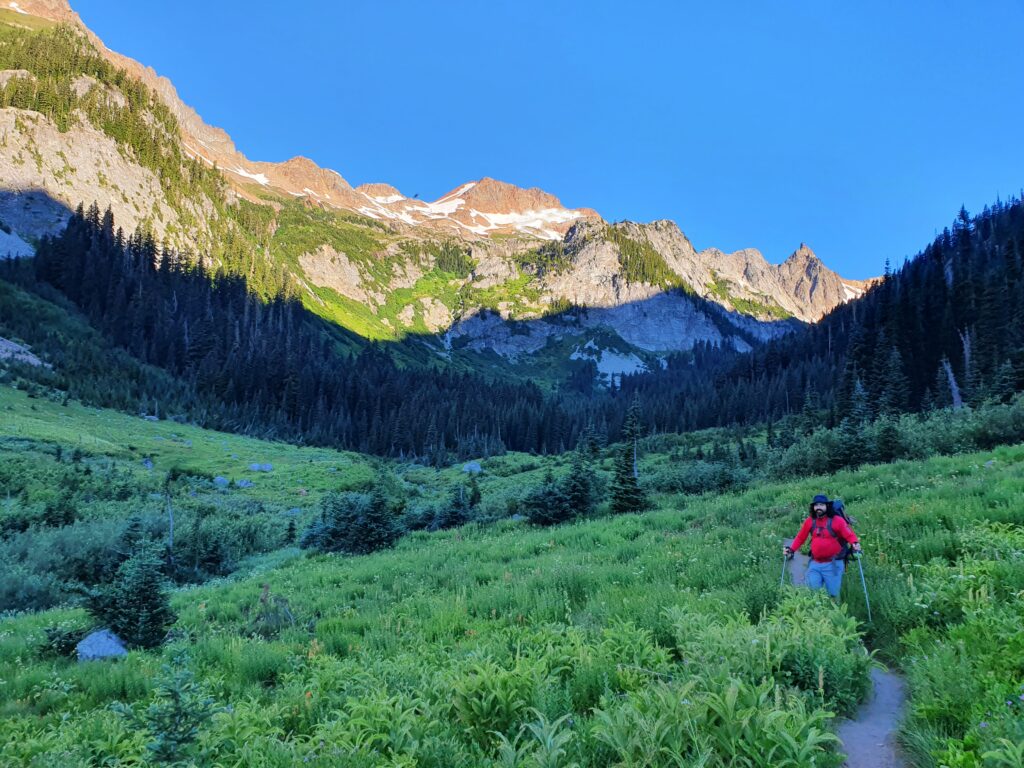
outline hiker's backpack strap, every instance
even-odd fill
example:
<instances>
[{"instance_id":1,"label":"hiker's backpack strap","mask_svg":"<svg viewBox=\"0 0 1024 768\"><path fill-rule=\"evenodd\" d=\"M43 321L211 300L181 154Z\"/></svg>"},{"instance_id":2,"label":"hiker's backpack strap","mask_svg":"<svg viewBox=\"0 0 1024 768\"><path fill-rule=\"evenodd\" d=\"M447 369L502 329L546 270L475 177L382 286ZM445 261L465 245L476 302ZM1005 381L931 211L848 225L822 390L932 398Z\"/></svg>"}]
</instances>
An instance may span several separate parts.
<instances>
[{"instance_id":1,"label":"hiker's backpack strap","mask_svg":"<svg viewBox=\"0 0 1024 768\"><path fill-rule=\"evenodd\" d=\"M850 559L853 550L849 542L842 538L841 543L841 550L832 560L842 560L845 564ZM827 529L830 535L838 541L840 540L833 529L833 517L829 516L827 523Z\"/></svg>"}]
</instances>

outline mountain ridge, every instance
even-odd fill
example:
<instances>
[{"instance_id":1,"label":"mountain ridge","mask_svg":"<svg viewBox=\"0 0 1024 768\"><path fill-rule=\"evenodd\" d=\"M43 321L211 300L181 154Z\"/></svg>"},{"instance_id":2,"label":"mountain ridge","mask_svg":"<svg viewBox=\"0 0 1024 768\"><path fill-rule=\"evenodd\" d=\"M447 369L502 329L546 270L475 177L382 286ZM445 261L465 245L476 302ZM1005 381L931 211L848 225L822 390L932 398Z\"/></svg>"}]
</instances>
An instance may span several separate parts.
<instances>
[{"instance_id":1,"label":"mountain ridge","mask_svg":"<svg viewBox=\"0 0 1024 768\"><path fill-rule=\"evenodd\" d=\"M2 108L0 118L10 122L15 145L9 160L0 159L0 185L21 195L0 194L0 221L7 219L22 243L56 232L78 202L108 204L125 229L150 228L156 237L217 263L233 257L231 250L244 245L250 265L244 271L284 270L300 286L311 309L368 338L399 338L408 334L452 332L475 348L501 349L505 334L492 323L471 320L492 311L502 322L539 321L567 306L598 309L623 343L603 350L612 355L682 351L702 340L744 348L750 339L773 338L790 319L813 323L842 302L862 294L871 281L845 281L802 244L784 263L772 266L756 248L726 253L714 248L696 249L676 223L668 221L607 223L593 208L567 209L557 197L539 188L523 188L487 177L457 185L432 203L409 197L392 185L378 182L353 186L341 174L300 155L279 163L248 160L224 130L209 125L181 98L172 82L136 61L107 49L64 0L24 0L15 11L79 29L108 63L153 91L177 122L178 135L158 139L181 148L183 192L169 197L164 170L139 163L137 156L76 115L99 100L116 110L128 103L117 84L82 75L71 85L81 106L72 113L65 129L31 109ZM690 306L696 297L717 304L745 330L737 336L707 330L719 327L708 306ZM42 190L61 205L42 205L35 220L17 207L30 190ZM199 167L223 180L223 191L187 181L202 176ZM35 76L32 72L0 71L9 80ZM16 241L11 253L25 253ZM581 349L592 339L578 337ZM643 339L639 349L627 339Z\"/></svg>"}]
</instances>

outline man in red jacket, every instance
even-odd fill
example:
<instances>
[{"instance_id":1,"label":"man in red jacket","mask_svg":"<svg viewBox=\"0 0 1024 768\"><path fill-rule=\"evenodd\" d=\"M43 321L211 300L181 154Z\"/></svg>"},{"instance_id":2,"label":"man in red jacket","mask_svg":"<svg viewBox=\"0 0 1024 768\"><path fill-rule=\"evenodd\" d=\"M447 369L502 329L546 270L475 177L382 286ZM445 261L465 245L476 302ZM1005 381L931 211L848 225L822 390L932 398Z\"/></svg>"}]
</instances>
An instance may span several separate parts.
<instances>
[{"instance_id":1,"label":"man in red jacket","mask_svg":"<svg viewBox=\"0 0 1024 768\"><path fill-rule=\"evenodd\" d=\"M806 585L812 589L825 588L833 598L838 597L845 568L846 547L851 546L854 552L860 552L861 548L858 538L841 514L834 514L828 497L820 494L815 496L810 506L810 515L804 522L797 535L790 545L784 547L784 555L788 558L802 546L807 537L811 535L811 559L806 576Z\"/></svg>"}]
</instances>

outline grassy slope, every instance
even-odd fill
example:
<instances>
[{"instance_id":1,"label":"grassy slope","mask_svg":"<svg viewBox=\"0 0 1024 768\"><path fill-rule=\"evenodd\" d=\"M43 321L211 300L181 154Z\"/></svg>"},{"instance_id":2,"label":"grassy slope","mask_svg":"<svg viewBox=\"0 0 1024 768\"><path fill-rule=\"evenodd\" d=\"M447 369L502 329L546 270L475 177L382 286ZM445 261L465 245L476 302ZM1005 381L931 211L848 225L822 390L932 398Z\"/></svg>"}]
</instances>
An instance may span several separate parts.
<instances>
[{"instance_id":1,"label":"grassy slope","mask_svg":"<svg viewBox=\"0 0 1024 768\"><path fill-rule=\"evenodd\" d=\"M54 27L54 22L31 15L22 14L6 8L0 8L0 24L34 31Z\"/></svg>"},{"instance_id":2,"label":"grassy slope","mask_svg":"<svg viewBox=\"0 0 1024 768\"><path fill-rule=\"evenodd\" d=\"M392 552L357 558L287 556L279 569L175 594L182 642L204 687L234 711L216 716L203 739L213 759L240 765L346 764L320 741L357 754L353 765L491 765L496 743L491 728L514 735L518 722L536 719L526 703L553 719L572 712L570 756L584 765L639 764L644 744L695 750L693 739L653 722L681 692L695 705L672 714L680 723L694 717L713 752L729 752L728 729L707 710L733 678L739 697L755 697L757 681L767 674L783 686L755 707L779 715L797 740L811 740L814 708L843 709L863 694L866 660L840 613L785 598L778 590L778 543L796 529L807 497L821 490L846 497L870 554L866 565L876 622L867 628L867 641L908 670L914 707L907 737L923 765L937 764L922 753L944 743L937 728L995 747L995 734L1012 735L1014 708L1002 704L1024 673L1019 591L1024 589L1019 530L997 526L1024 523L1024 480L1018 472L1024 447L1008 447L990 453L874 467L713 498L659 497L656 512L535 531L511 524L408 537ZM111 700L146 701L160 660L155 654L135 653L114 667L38 659L32 650L44 625L77 612L53 612L6 620L0 629L0 733L5 764L24 765L32 753L74 760L141 754L143 740L104 708ZM36 403L49 418L5 394L14 411L13 426L36 439L70 440L81 432L84 446L119 454L128 435L136 442L161 436L158 457L213 471L229 448L251 460L273 460L276 472L260 479L260 491L288 496L298 476L311 485L327 482L319 452L230 437L226 448L208 433L80 410L62 426L61 407ZM262 583L287 600L298 624L269 639L251 636ZM527 483L516 468L538 469L535 459L507 457L495 460L485 493L504 494ZM856 579L848 578L843 593L848 610L863 621L863 600ZM759 724L757 740L769 739L774 726ZM789 698L790 684L806 692Z\"/></svg>"},{"instance_id":3,"label":"grassy slope","mask_svg":"<svg viewBox=\"0 0 1024 768\"><path fill-rule=\"evenodd\" d=\"M231 480L251 479L255 484L253 488L239 489L238 494L273 503L313 503L326 488L348 483L358 486L374 478L377 462L363 455L327 449L300 447L285 443L271 442L203 429L169 421L149 421L108 410L90 408L71 401L66 405L40 399L31 399L21 392L2 387L0 391L0 411L3 415L2 437L65 446L69 451L78 448L85 454L131 460L139 474L150 472L139 463L146 457L151 458L157 473L177 467L191 474L213 476L222 475ZM253 472L248 469L250 463L274 464L273 472ZM311 497L298 498L299 488L307 488Z\"/></svg>"}]
</instances>

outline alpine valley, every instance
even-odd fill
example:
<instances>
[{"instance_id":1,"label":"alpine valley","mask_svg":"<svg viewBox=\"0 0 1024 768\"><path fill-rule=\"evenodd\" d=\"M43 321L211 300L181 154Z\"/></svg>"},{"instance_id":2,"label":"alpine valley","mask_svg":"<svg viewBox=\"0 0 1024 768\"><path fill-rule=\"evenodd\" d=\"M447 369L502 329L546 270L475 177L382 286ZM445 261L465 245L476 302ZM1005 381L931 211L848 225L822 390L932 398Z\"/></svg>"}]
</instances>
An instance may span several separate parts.
<instances>
[{"instance_id":1,"label":"alpine valley","mask_svg":"<svg viewBox=\"0 0 1024 768\"><path fill-rule=\"evenodd\" d=\"M60 234L78 205L109 209L126 236L138 231L213 271L246 276L250 288L265 296L283 292L299 297L308 309L347 331L344 343L355 351L370 341L384 341L399 361L536 379L549 387L574 374L607 383L622 374L660 368L670 354L690 350L701 341L740 352L821 318L843 302L862 295L872 281L845 280L826 267L808 246L802 245L781 264L770 264L755 248L726 253L714 248L697 249L673 221L610 223L590 208L567 208L553 195L487 178L461 183L433 203L420 200L383 183L350 184L342 175L301 156L279 163L248 160L224 131L209 125L181 99L172 83L139 63L107 49L64 0L18 0L0 12L0 255L30 256L43 236Z\"/></svg>"},{"instance_id":2,"label":"alpine valley","mask_svg":"<svg viewBox=\"0 0 1024 768\"><path fill-rule=\"evenodd\" d=\"M488 179L451 179L451 191L429 203L383 182L358 184L301 157L262 163L244 157L225 132L206 124L164 77L106 48L63 0L0 0L0 768L1020 768L1024 766L1024 199L964 209L901 265L865 282L841 279L802 244L780 265L751 250L699 248L672 221L612 222L549 193ZM831 51L814 61L846 112L878 124L845 71L868 69L862 50L878 50L892 97L925 90L920 81L954 77L963 50L939 37L929 15L1001 58L977 57L985 76L948 91L998 105L952 129L964 155L930 143L934 166L1000 188L988 162L1010 167L1017 112L996 75L1012 73L1015 32L983 4L927 12L756 4L725 13L703 36L684 24L667 39L703 43L739 68L698 73L706 92L769 89L776 117L806 103L797 86L812 46L784 46L783 31L802 42L849 36L848 55ZM375 49L409 21L390 4L320 2L295 43L335 12ZM614 68L653 45L649 24L634 7L586 28L622 44ZM923 138L968 100L942 112L903 106L913 131L872 134L853 161ZM793 154L817 164L810 132L748 108L754 132L773 121ZM812 517L848 509L850 530L819 519L810 545L814 563L791 548ZM449 5L416 3L427 10L414 32L432 52ZM778 56L794 82L753 71L745 63ZM208 24L179 3L164 4L179 25ZM917 165L884 168L917 194ZM548 24L547 6L500 4ZM574 28L595 62L613 58ZM474 30L500 5L474 4ZM275 22L302 4L267 4ZM587 27L592 5L580 2L572 23ZM238 17L258 4L216 3ZM641 21L644 35L621 34L623 21ZM931 66L917 66L924 45L938 51Z\"/></svg>"}]
</instances>

